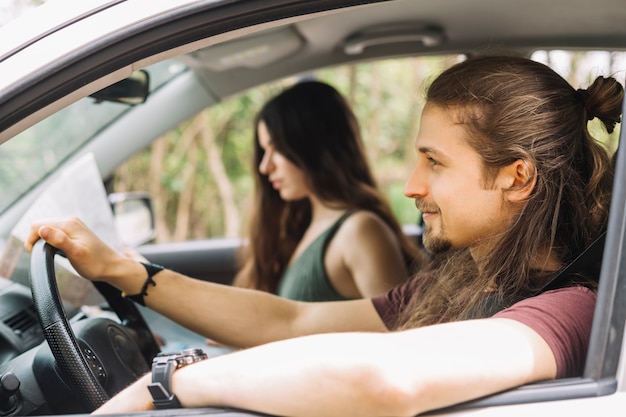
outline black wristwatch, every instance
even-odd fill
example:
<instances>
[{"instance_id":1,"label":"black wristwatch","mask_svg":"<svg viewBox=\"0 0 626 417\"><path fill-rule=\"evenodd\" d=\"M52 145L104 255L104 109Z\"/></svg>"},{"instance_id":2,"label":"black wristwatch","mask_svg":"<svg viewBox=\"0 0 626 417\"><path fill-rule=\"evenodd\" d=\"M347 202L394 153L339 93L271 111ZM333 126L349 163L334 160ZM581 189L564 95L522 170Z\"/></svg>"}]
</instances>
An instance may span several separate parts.
<instances>
[{"instance_id":1,"label":"black wristwatch","mask_svg":"<svg viewBox=\"0 0 626 417\"><path fill-rule=\"evenodd\" d=\"M170 383L173 372L177 369L190 364L204 360L208 358L207 354L201 349L194 348L192 349L186 349L179 352L171 353L160 353L153 359L152 366L152 383L148 384L148 389L153 399L153 404L157 409L180 408L181 405L177 398L171 391Z\"/></svg>"}]
</instances>

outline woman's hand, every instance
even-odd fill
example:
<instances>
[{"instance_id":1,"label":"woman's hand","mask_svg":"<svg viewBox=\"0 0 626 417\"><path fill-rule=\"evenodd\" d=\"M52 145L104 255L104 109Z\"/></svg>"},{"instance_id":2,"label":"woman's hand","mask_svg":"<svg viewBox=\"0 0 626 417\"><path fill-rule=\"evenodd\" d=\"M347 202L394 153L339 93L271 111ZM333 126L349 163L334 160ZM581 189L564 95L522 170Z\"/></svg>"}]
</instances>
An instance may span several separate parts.
<instances>
[{"instance_id":1,"label":"woman's hand","mask_svg":"<svg viewBox=\"0 0 626 417\"><path fill-rule=\"evenodd\" d=\"M116 251L101 240L77 217L71 218L39 221L31 225L31 230L24 244L26 249L29 253L36 241L41 238L53 246L64 252L77 272L86 279L97 281L107 281L114 285L121 278L127 276L129 272L141 267L137 262ZM141 269L137 270L141 274Z\"/></svg>"}]
</instances>

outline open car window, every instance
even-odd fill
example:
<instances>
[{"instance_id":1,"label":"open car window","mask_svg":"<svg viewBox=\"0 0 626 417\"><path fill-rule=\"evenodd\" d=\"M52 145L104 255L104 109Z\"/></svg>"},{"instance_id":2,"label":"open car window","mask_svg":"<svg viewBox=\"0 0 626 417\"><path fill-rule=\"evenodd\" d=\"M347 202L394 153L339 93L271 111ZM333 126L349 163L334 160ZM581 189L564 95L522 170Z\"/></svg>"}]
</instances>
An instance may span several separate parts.
<instances>
[{"instance_id":1,"label":"open car window","mask_svg":"<svg viewBox=\"0 0 626 417\"><path fill-rule=\"evenodd\" d=\"M464 59L463 54L389 59L323 69L273 82L225 99L176 127L118 168L112 176L111 192L149 191L155 204L157 232L155 241L160 243L220 237L239 238L244 232L253 189L252 145L254 116L264 102L284 88L300 80L314 78L330 83L348 98L358 118L368 158L380 187L388 199L399 222L407 227L420 223L414 203L403 195L404 181L414 161L413 142L419 128L419 116L424 103L423 94L430 80L449 65ZM531 58L551 66L574 86L586 86L598 75L623 77L626 66L626 52L542 50L533 53ZM591 124L591 132L613 152L617 147L620 126L609 136L596 119ZM154 165L163 168L159 177L146 175Z\"/></svg>"}]
</instances>

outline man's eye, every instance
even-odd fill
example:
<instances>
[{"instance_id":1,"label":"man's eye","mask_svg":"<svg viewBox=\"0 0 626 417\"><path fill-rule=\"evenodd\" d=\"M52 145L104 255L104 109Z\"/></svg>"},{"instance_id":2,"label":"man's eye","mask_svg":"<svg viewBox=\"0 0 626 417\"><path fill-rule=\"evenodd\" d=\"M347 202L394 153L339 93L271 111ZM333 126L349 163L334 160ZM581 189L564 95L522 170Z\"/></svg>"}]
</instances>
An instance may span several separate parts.
<instances>
[{"instance_id":1,"label":"man's eye","mask_svg":"<svg viewBox=\"0 0 626 417\"><path fill-rule=\"evenodd\" d=\"M426 157L430 165L435 166L439 165L439 162L431 157L427 157L429 156Z\"/></svg>"}]
</instances>

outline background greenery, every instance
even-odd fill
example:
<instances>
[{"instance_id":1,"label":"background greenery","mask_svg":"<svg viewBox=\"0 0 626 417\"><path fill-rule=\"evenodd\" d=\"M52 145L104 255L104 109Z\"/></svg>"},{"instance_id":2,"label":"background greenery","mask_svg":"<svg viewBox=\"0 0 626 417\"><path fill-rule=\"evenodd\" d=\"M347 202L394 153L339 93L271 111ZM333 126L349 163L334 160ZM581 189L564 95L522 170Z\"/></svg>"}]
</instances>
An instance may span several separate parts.
<instances>
[{"instance_id":1,"label":"background greenery","mask_svg":"<svg viewBox=\"0 0 626 417\"><path fill-rule=\"evenodd\" d=\"M265 101L299 79L289 78L248 91L205 110L156 141L117 170L113 182L114 191L150 191L157 216L157 241L162 242L213 237L240 237L244 231L253 188L251 156L254 117ZM403 196L404 181L414 161L413 141L419 128L419 116L424 103L423 93L430 80L444 69L463 58L458 56L434 56L380 61L321 70L303 77L320 79L333 85L349 100L359 121L369 160L381 188L387 196L396 215L402 224L417 223L418 217L413 201ZM597 75L615 75L611 70L624 63L615 62L623 56L605 53L601 56L583 52L563 54L558 51L550 53L536 53L535 58L551 65L577 88L586 88ZM611 149L616 146L618 133L608 136L595 124L590 127Z\"/></svg>"}]
</instances>

